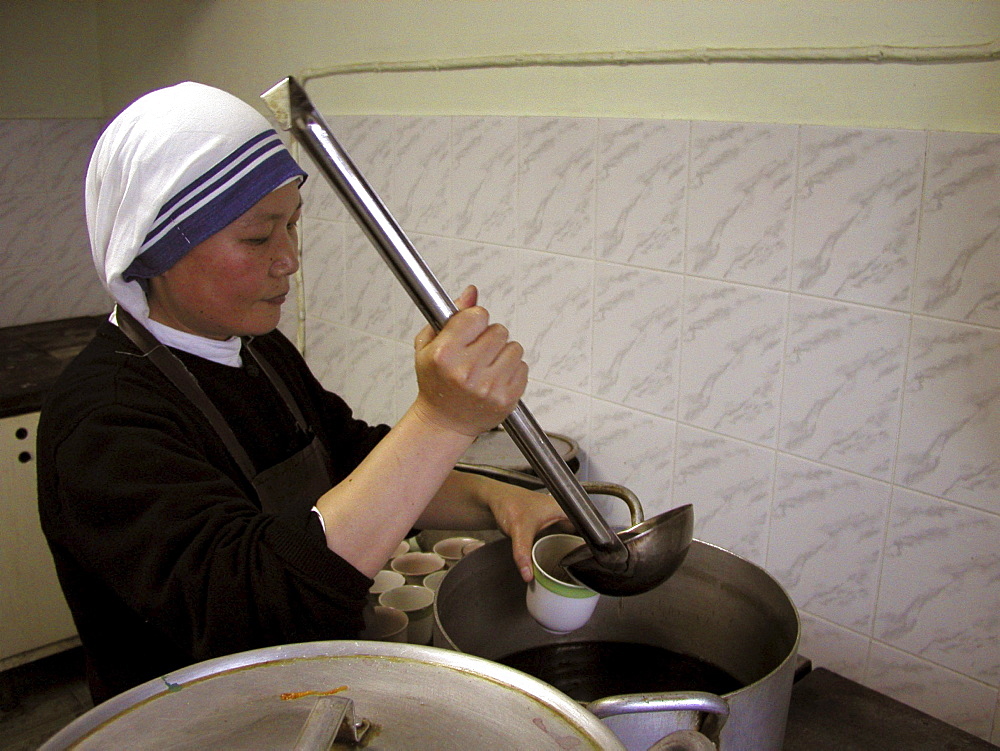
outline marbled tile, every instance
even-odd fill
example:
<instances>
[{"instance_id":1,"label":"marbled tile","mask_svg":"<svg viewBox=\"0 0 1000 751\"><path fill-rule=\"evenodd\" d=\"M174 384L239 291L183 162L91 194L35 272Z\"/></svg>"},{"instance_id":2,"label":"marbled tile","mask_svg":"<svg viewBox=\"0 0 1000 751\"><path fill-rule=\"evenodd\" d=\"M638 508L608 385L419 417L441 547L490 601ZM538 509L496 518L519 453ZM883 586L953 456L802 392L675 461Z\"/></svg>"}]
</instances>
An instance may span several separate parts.
<instances>
[{"instance_id":1,"label":"marbled tile","mask_svg":"<svg viewBox=\"0 0 1000 751\"><path fill-rule=\"evenodd\" d=\"M306 321L304 357L311 371L325 389L342 395L347 382L347 369L345 368L347 343L357 333L338 325L316 318L310 318Z\"/></svg>"},{"instance_id":2,"label":"marbled tile","mask_svg":"<svg viewBox=\"0 0 1000 751\"><path fill-rule=\"evenodd\" d=\"M597 124L596 119L548 117L525 117L519 119L518 206L519 238L526 248L591 258L594 254L594 225L593 221Z\"/></svg>"},{"instance_id":3,"label":"marbled tile","mask_svg":"<svg viewBox=\"0 0 1000 751\"><path fill-rule=\"evenodd\" d=\"M29 266L4 269L0 275L0 326L13 326L72 317L103 314L111 311L112 303L98 279L91 263L85 262L74 265L65 264L54 273L53 268L45 266Z\"/></svg>"},{"instance_id":4,"label":"marbled tile","mask_svg":"<svg viewBox=\"0 0 1000 751\"><path fill-rule=\"evenodd\" d=\"M58 272L59 268L91 257L83 201L81 192L65 192L34 196L0 193L0 225L4 230L0 239L0 268L16 266L43 266Z\"/></svg>"},{"instance_id":5,"label":"marbled tile","mask_svg":"<svg viewBox=\"0 0 1000 751\"><path fill-rule=\"evenodd\" d=\"M788 452L880 479L890 480L899 423L909 322L905 315L877 309L848 305L793 295L791 299L781 409L780 447Z\"/></svg>"},{"instance_id":6,"label":"marbled tile","mask_svg":"<svg viewBox=\"0 0 1000 751\"><path fill-rule=\"evenodd\" d=\"M341 200L330 185L326 178L309 158L303 154L297 158L303 169L307 171L308 176L301 188L301 194L303 202L303 216L307 219L319 219L327 221L354 221L348 215Z\"/></svg>"},{"instance_id":7,"label":"marbled tile","mask_svg":"<svg viewBox=\"0 0 1000 751\"><path fill-rule=\"evenodd\" d=\"M335 137L365 180L386 206L392 215L402 203L394 189L397 131L401 118L391 116L360 115L332 117L328 123ZM311 165L313 169L305 168L312 174L318 175L318 170ZM345 208L343 214L332 218L348 217Z\"/></svg>"},{"instance_id":8,"label":"marbled tile","mask_svg":"<svg viewBox=\"0 0 1000 751\"><path fill-rule=\"evenodd\" d=\"M341 396L352 409L354 416L371 424L394 422L396 418L394 388L398 381L399 366L393 350L377 337L363 336L354 331L316 320L308 323L306 339L307 360L313 373L325 388Z\"/></svg>"},{"instance_id":9,"label":"marbled tile","mask_svg":"<svg viewBox=\"0 0 1000 751\"><path fill-rule=\"evenodd\" d=\"M0 121L0 192L21 194L42 192L47 188L46 175L42 167L44 147L42 140L42 121L30 119Z\"/></svg>"},{"instance_id":10,"label":"marbled tile","mask_svg":"<svg viewBox=\"0 0 1000 751\"><path fill-rule=\"evenodd\" d=\"M517 237L517 178L518 130L516 118L492 117L455 117L452 122L453 136L453 170L451 175L450 198L458 237L501 245L514 245Z\"/></svg>"},{"instance_id":11,"label":"marbled tile","mask_svg":"<svg viewBox=\"0 0 1000 751\"><path fill-rule=\"evenodd\" d=\"M522 269L524 276L520 283L520 296L516 319L513 328L525 350L525 360L531 369L532 377L569 389L585 390L589 388L589 368L591 349L593 262L565 256L525 252Z\"/></svg>"},{"instance_id":12,"label":"marbled tile","mask_svg":"<svg viewBox=\"0 0 1000 751\"><path fill-rule=\"evenodd\" d=\"M889 503L890 485L785 455L779 455L772 513L767 567L788 590L797 606L827 620L865 634L870 634L876 599L881 549Z\"/></svg>"},{"instance_id":13,"label":"marbled tile","mask_svg":"<svg viewBox=\"0 0 1000 751\"><path fill-rule=\"evenodd\" d=\"M938 317L1000 327L1000 136L951 133L930 133L928 137L927 171L919 247L917 253L917 276L913 303L914 309Z\"/></svg>"},{"instance_id":14,"label":"marbled tile","mask_svg":"<svg viewBox=\"0 0 1000 751\"><path fill-rule=\"evenodd\" d=\"M867 637L800 610L801 635L799 654L810 659L814 668L826 668L857 682L864 681L871 639Z\"/></svg>"},{"instance_id":15,"label":"marbled tile","mask_svg":"<svg viewBox=\"0 0 1000 751\"><path fill-rule=\"evenodd\" d=\"M407 233L453 234L455 224L448 198L452 167L450 144L451 122L450 117L401 117L394 135L393 197L398 202L388 207L391 213Z\"/></svg>"},{"instance_id":16,"label":"marbled tile","mask_svg":"<svg viewBox=\"0 0 1000 751\"><path fill-rule=\"evenodd\" d=\"M689 124L685 122L603 119L600 123L596 196L596 256L609 261L670 271L682 271L685 233Z\"/></svg>"},{"instance_id":17,"label":"marbled tile","mask_svg":"<svg viewBox=\"0 0 1000 751\"><path fill-rule=\"evenodd\" d=\"M341 222L333 222L320 219L303 220L301 272L305 290L306 314L308 318L316 317L332 323L343 324L349 319L345 308L344 279L345 256L344 243L345 225Z\"/></svg>"},{"instance_id":18,"label":"marbled tile","mask_svg":"<svg viewBox=\"0 0 1000 751\"><path fill-rule=\"evenodd\" d=\"M103 121L91 119L42 119L38 120L0 120L0 191L20 194L60 192L72 192L82 206L86 171L92 151L103 126Z\"/></svg>"},{"instance_id":19,"label":"marbled tile","mask_svg":"<svg viewBox=\"0 0 1000 751\"><path fill-rule=\"evenodd\" d=\"M411 319L408 314L412 308L409 297L367 237L354 225L346 225L344 279L344 309L348 317L347 325L373 335L399 340L410 337Z\"/></svg>"},{"instance_id":20,"label":"marbled tile","mask_svg":"<svg viewBox=\"0 0 1000 751\"><path fill-rule=\"evenodd\" d=\"M705 123L692 123L688 201L686 272L691 274L786 289L791 252L796 136L796 126L759 124Z\"/></svg>"},{"instance_id":21,"label":"marbled tile","mask_svg":"<svg viewBox=\"0 0 1000 751\"><path fill-rule=\"evenodd\" d=\"M683 322L678 418L684 422L746 440L773 445L776 438L782 350L786 324L786 294L772 291L688 277L685 283L685 306Z\"/></svg>"},{"instance_id":22,"label":"marbled tile","mask_svg":"<svg viewBox=\"0 0 1000 751\"><path fill-rule=\"evenodd\" d=\"M590 396L530 380L522 400L543 431L561 434L576 442L582 452L589 441L590 409L591 400Z\"/></svg>"},{"instance_id":23,"label":"marbled tile","mask_svg":"<svg viewBox=\"0 0 1000 751\"><path fill-rule=\"evenodd\" d=\"M696 538L717 545L763 566L766 558L771 498L774 476L774 451L720 435L678 425L674 477L674 500L677 505L690 503L694 505Z\"/></svg>"},{"instance_id":24,"label":"marbled tile","mask_svg":"<svg viewBox=\"0 0 1000 751\"><path fill-rule=\"evenodd\" d=\"M588 478L588 453L590 430L590 396L530 380L521 402L545 433L560 435L576 443L577 449L576 458L580 466L576 473L577 479L584 480Z\"/></svg>"},{"instance_id":25,"label":"marbled tile","mask_svg":"<svg viewBox=\"0 0 1000 751\"><path fill-rule=\"evenodd\" d=\"M469 241L420 235L415 235L412 239L419 252L431 270L453 300L469 285L475 285L479 291L478 303L488 310L491 321L503 324L516 335L513 329L521 275L519 271L523 252L515 248L488 245Z\"/></svg>"},{"instance_id":26,"label":"marbled tile","mask_svg":"<svg viewBox=\"0 0 1000 751\"><path fill-rule=\"evenodd\" d=\"M981 738L989 739L997 695L997 690L962 675L878 643L873 642L865 685Z\"/></svg>"},{"instance_id":27,"label":"marbled tile","mask_svg":"<svg viewBox=\"0 0 1000 751\"><path fill-rule=\"evenodd\" d=\"M875 632L877 638L905 651L996 686L1000 684L1000 517L914 492L896 488L894 496L885 548Z\"/></svg>"},{"instance_id":28,"label":"marbled tile","mask_svg":"<svg viewBox=\"0 0 1000 751\"><path fill-rule=\"evenodd\" d=\"M675 417L677 400L682 279L678 275L598 263L595 272L595 289L592 369L594 394L600 398L666 417Z\"/></svg>"},{"instance_id":29,"label":"marbled tile","mask_svg":"<svg viewBox=\"0 0 1000 751\"><path fill-rule=\"evenodd\" d=\"M923 132L887 130L858 130L839 128L802 126L800 133L800 145L792 289L805 293L904 310L908 310L918 229L925 137Z\"/></svg>"},{"instance_id":30,"label":"marbled tile","mask_svg":"<svg viewBox=\"0 0 1000 751\"><path fill-rule=\"evenodd\" d=\"M591 409L591 429L588 439L591 457L589 475L591 480L610 482L625 486L637 495L647 518L674 508L672 497L672 473L676 422L643 413L594 399ZM627 525L630 519L624 502L608 498L599 498L596 505L603 510L611 523Z\"/></svg>"},{"instance_id":31,"label":"marbled tile","mask_svg":"<svg viewBox=\"0 0 1000 751\"><path fill-rule=\"evenodd\" d=\"M1000 386L997 376L1000 371L1000 332L962 324L914 318L897 460L896 482L910 488L1000 514Z\"/></svg>"},{"instance_id":32,"label":"marbled tile","mask_svg":"<svg viewBox=\"0 0 1000 751\"><path fill-rule=\"evenodd\" d=\"M42 172L43 190L72 193L81 204L87 169L93 149L103 129L103 120L44 120L39 123L41 149L39 167Z\"/></svg>"}]
</instances>

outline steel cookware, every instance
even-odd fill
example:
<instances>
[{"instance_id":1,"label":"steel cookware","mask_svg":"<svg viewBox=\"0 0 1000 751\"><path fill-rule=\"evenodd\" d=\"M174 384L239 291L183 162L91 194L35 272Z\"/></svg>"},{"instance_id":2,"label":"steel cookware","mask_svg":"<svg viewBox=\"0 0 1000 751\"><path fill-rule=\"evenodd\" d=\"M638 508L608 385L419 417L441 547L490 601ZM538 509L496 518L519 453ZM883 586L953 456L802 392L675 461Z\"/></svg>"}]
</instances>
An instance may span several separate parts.
<instances>
[{"instance_id":1,"label":"steel cookware","mask_svg":"<svg viewBox=\"0 0 1000 751\"><path fill-rule=\"evenodd\" d=\"M437 751L497 748L612 751L623 747L610 729L575 702L546 683L491 661L449 650L406 644L356 641L328 641L266 648L206 661L143 684L101 704L75 720L42 746L42 751L139 748L202 751L206 749L329 749L336 739L335 748L406 749Z\"/></svg>"},{"instance_id":2,"label":"steel cookware","mask_svg":"<svg viewBox=\"0 0 1000 751\"><path fill-rule=\"evenodd\" d=\"M612 728L628 749L646 750L669 732L695 728L719 741L722 751L779 751L782 743L796 661L800 622L793 604L780 585L761 568L723 549L695 540L685 560L672 577L652 591L626 598L603 597L588 624L571 634L557 635L546 631L531 618L524 603L524 585L511 559L510 540L497 540L469 554L452 569L437 592L434 644L521 667L580 701ZM674 690L657 690L657 683Z\"/></svg>"}]
</instances>

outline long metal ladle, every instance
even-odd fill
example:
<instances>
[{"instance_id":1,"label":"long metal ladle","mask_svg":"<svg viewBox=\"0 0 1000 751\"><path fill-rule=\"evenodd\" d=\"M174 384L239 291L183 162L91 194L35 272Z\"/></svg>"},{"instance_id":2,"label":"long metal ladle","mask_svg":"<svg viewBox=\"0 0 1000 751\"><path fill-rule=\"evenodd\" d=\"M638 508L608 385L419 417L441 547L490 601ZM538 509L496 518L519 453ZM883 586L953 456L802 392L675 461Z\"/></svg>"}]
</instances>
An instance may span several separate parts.
<instances>
[{"instance_id":1,"label":"long metal ladle","mask_svg":"<svg viewBox=\"0 0 1000 751\"><path fill-rule=\"evenodd\" d=\"M593 505L587 493L522 402L503 422L505 429L584 538L586 546L570 553L564 562L581 582L600 593L617 596L643 593L665 580L682 562L692 538L693 512L689 504L641 522L618 535L613 532ZM439 330L458 309L336 139L298 81L289 76L261 95L281 127L292 132L316 163L430 324Z\"/></svg>"}]
</instances>

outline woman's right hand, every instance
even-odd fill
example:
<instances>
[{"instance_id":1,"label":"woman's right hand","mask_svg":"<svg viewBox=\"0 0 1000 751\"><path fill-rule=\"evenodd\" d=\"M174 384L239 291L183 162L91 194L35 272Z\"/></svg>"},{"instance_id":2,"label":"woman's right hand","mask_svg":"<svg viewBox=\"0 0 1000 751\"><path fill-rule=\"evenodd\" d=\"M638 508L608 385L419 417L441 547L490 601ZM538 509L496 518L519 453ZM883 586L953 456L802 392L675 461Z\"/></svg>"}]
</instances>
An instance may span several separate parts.
<instances>
[{"instance_id":1,"label":"woman's right hand","mask_svg":"<svg viewBox=\"0 0 1000 751\"><path fill-rule=\"evenodd\" d=\"M478 294L475 286L468 286L455 302L459 311L450 318L439 333L428 325L414 338L416 366L419 391L414 408L421 418L435 425L473 438L503 421L516 406L527 385L528 368L523 359L524 350L517 342L509 340L509 332L503 325L489 323L489 314L485 309L476 305Z\"/></svg>"}]
</instances>

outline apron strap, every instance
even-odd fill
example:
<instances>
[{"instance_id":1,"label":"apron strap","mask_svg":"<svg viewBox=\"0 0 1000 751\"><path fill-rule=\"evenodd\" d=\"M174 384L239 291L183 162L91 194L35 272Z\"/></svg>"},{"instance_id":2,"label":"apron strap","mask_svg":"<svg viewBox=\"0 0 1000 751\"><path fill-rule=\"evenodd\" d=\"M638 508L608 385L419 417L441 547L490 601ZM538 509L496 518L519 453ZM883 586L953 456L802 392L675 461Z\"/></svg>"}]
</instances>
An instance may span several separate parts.
<instances>
[{"instance_id":1,"label":"apron strap","mask_svg":"<svg viewBox=\"0 0 1000 751\"><path fill-rule=\"evenodd\" d=\"M211 401L193 376L179 359L164 345L160 342L126 310L118 304L116 308L116 319L120 328L145 356L159 368L175 386L197 406L221 438L248 481L252 482L257 473L248 455L217 408Z\"/></svg>"},{"instance_id":2,"label":"apron strap","mask_svg":"<svg viewBox=\"0 0 1000 751\"><path fill-rule=\"evenodd\" d=\"M264 357L260 356L251 345L252 338L247 336L244 340L244 350L250 354L253 359L265 374L285 402L295 419L299 428L304 434L312 433L299 406L282 379Z\"/></svg>"}]
</instances>

